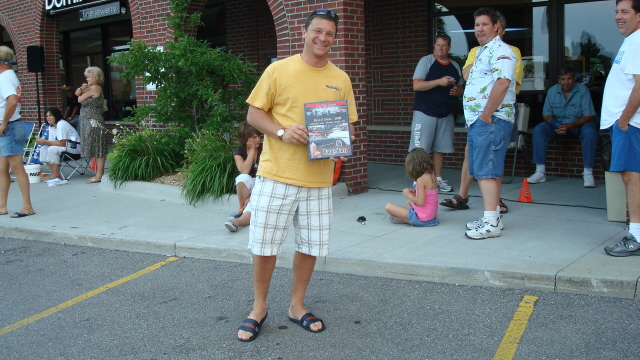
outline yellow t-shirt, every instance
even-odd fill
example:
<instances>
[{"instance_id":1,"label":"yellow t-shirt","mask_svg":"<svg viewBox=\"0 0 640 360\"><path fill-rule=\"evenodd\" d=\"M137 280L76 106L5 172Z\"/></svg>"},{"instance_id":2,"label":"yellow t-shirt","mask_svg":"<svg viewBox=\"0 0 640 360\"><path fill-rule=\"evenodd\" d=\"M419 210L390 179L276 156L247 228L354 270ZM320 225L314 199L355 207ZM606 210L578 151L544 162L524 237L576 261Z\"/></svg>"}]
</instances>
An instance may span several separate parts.
<instances>
[{"instance_id":1,"label":"yellow t-shirt","mask_svg":"<svg viewBox=\"0 0 640 360\"><path fill-rule=\"evenodd\" d=\"M298 124L305 125L304 103L340 100L347 100L350 123L357 121L357 114L351 82L347 74L331 63L322 68L314 68L305 63L299 54L271 64L263 74L247 100L249 104L265 111L273 121L285 128ZM293 185L308 187L328 187L332 186L334 163L330 160L309 160L307 146L288 143L266 135L257 175Z\"/></svg>"},{"instance_id":2,"label":"yellow t-shirt","mask_svg":"<svg viewBox=\"0 0 640 360\"><path fill-rule=\"evenodd\" d=\"M516 56L517 60L515 68L516 88L516 94L519 94L521 83L522 85L523 73L523 68L521 54L520 50L516 47L509 45L509 46ZM475 47L469 52L468 57L463 67L464 68L470 65L472 65L476 58L477 50L481 47Z\"/></svg>"}]
</instances>

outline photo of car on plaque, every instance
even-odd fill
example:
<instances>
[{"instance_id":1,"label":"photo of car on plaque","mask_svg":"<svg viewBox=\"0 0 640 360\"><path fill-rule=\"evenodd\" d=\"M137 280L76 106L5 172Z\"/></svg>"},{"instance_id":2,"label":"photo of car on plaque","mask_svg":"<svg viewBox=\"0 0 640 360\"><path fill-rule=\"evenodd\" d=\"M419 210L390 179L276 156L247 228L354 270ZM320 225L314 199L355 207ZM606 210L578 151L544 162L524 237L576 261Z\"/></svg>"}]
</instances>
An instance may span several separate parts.
<instances>
[{"instance_id":1,"label":"photo of car on plaque","mask_svg":"<svg viewBox=\"0 0 640 360\"><path fill-rule=\"evenodd\" d=\"M309 138L308 142L309 156L309 160L317 160L326 159L334 157L349 157L353 156L351 144L351 139L347 101L345 100L338 100L325 102L307 103L304 104L305 117Z\"/></svg>"}]
</instances>

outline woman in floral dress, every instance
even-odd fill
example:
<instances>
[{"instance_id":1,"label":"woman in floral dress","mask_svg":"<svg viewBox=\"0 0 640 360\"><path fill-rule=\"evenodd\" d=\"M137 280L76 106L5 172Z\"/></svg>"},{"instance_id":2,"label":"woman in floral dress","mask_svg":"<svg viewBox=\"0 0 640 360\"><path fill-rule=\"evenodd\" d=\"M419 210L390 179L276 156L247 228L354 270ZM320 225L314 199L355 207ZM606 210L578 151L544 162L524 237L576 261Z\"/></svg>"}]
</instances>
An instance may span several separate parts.
<instances>
[{"instance_id":1,"label":"woman in floral dress","mask_svg":"<svg viewBox=\"0 0 640 360\"><path fill-rule=\"evenodd\" d=\"M90 178L86 183L99 183L104 173L104 168L107 152L107 143L103 113L104 96L102 86L104 82L104 75L101 69L97 67L88 67L85 71L86 83L76 90L77 99L82 105L80 112L81 124L81 156L84 158L96 158L97 166L97 170L94 177Z\"/></svg>"}]
</instances>

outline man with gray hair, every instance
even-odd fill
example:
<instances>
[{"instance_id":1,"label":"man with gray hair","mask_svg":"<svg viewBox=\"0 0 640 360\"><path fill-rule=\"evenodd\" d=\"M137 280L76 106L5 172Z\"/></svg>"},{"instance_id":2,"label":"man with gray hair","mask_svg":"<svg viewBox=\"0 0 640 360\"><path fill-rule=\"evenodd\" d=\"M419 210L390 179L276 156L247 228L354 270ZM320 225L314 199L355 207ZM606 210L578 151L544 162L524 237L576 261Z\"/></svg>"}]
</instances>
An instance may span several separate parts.
<instances>
[{"instance_id":1,"label":"man with gray hair","mask_svg":"<svg viewBox=\"0 0 640 360\"><path fill-rule=\"evenodd\" d=\"M19 218L35 214L30 197L30 185L28 176L23 165L23 154L25 142L28 136L20 115L21 104L20 83L12 67L15 62L15 56L12 50L5 46L0 46L0 115L3 119L0 128L0 215L8 214L7 202L11 179L9 173L10 168L16 176L22 194L23 202L21 209L12 214L11 218Z\"/></svg>"}]
</instances>

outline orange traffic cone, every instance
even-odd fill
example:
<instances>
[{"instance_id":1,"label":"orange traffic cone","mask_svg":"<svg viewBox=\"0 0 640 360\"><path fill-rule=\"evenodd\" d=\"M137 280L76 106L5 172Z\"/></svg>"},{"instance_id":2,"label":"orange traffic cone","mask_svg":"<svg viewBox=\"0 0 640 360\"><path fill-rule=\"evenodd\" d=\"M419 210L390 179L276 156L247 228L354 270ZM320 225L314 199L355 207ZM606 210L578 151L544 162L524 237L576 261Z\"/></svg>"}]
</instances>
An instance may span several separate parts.
<instances>
[{"instance_id":1,"label":"orange traffic cone","mask_svg":"<svg viewBox=\"0 0 640 360\"><path fill-rule=\"evenodd\" d=\"M91 161L91 171L95 172L96 170L97 172L97 164L95 158L92 158Z\"/></svg>"},{"instance_id":2,"label":"orange traffic cone","mask_svg":"<svg viewBox=\"0 0 640 360\"><path fill-rule=\"evenodd\" d=\"M529 203L533 202L530 191L530 187L527 178L525 178L522 183L521 192L518 201L521 202L529 202Z\"/></svg>"}]
</instances>

